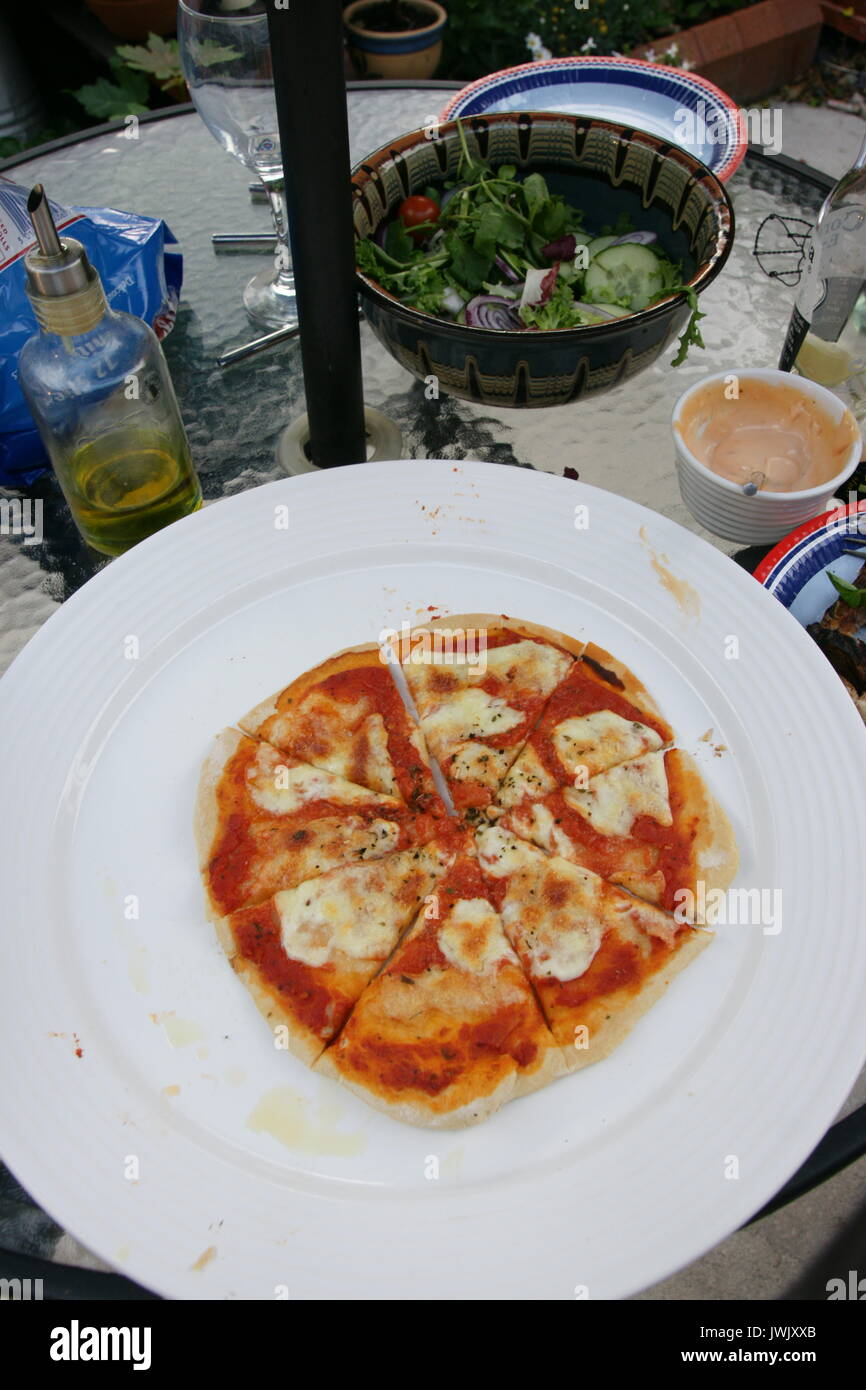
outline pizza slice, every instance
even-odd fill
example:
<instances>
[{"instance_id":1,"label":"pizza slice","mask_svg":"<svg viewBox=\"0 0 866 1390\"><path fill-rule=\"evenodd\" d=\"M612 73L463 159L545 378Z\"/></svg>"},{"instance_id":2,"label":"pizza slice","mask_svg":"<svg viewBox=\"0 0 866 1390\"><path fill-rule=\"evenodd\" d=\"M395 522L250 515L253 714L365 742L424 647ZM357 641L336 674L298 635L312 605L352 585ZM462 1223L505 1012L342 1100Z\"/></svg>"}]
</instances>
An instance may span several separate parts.
<instances>
[{"instance_id":1,"label":"pizza slice","mask_svg":"<svg viewBox=\"0 0 866 1390\"><path fill-rule=\"evenodd\" d=\"M727 816L707 787L693 759L680 749L652 752L617 765L589 779L584 787L564 786L536 801L525 801L503 815L497 823L550 853L563 857L669 911L692 904L700 881L706 890L727 888L737 872L738 856L735 838Z\"/></svg>"},{"instance_id":2,"label":"pizza slice","mask_svg":"<svg viewBox=\"0 0 866 1390\"><path fill-rule=\"evenodd\" d=\"M563 786L580 783L620 763L661 748L673 740L673 733L647 691L627 667L601 648L589 643L553 693L521 754L511 768L496 799L499 806L514 807L526 801L537 800Z\"/></svg>"},{"instance_id":3,"label":"pizza slice","mask_svg":"<svg viewBox=\"0 0 866 1390\"><path fill-rule=\"evenodd\" d=\"M343 863L378 858L387 853L429 840L444 822L432 815L410 813L402 799L373 791L287 755L266 743L229 728L218 736L201 772L195 822L201 870L211 911L218 916L256 903Z\"/></svg>"},{"instance_id":4,"label":"pizza slice","mask_svg":"<svg viewBox=\"0 0 866 1390\"><path fill-rule=\"evenodd\" d=\"M673 978L712 940L712 933L691 926L617 888L592 873L558 857L550 857L496 825L477 833L480 865L496 884L502 922L538 997L549 1026L572 1072L607 1056L628 1034L636 1022L659 998Z\"/></svg>"},{"instance_id":5,"label":"pizza slice","mask_svg":"<svg viewBox=\"0 0 866 1390\"><path fill-rule=\"evenodd\" d=\"M393 853L369 863L344 865L275 895L258 905L242 908L216 921L218 937L235 970L249 990L258 1008L273 1028L283 1027L282 1043L310 1066L341 1028L366 984L389 956L402 933L455 855L448 842L435 843Z\"/></svg>"},{"instance_id":6,"label":"pizza slice","mask_svg":"<svg viewBox=\"0 0 866 1390\"><path fill-rule=\"evenodd\" d=\"M530 986L491 903L476 859L464 855L445 873L429 903L379 975L368 985L335 1043L321 1055L316 1069L343 1082L370 1104L407 1123L446 1128L469 1126L490 1117L506 1101L528 1093L567 1073L566 1063L546 1024Z\"/></svg>"},{"instance_id":7,"label":"pizza slice","mask_svg":"<svg viewBox=\"0 0 866 1390\"><path fill-rule=\"evenodd\" d=\"M561 633L497 615L475 614L443 618L405 635L400 644L400 660L428 747L442 768L458 814L490 805L499 786L523 746L552 691L564 677L583 644Z\"/></svg>"},{"instance_id":8,"label":"pizza slice","mask_svg":"<svg viewBox=\"0 0 866 1390\"><path fill-rule=\"evenodd\" d=\"M410 809L444 816L447 811L436 789L423 739L410 717L379 647L368 645L337 654L304 675L248 713L238 722L244 731L267 742L294 757L378 793L402 800Z\"/></svg>"}]
</instances>

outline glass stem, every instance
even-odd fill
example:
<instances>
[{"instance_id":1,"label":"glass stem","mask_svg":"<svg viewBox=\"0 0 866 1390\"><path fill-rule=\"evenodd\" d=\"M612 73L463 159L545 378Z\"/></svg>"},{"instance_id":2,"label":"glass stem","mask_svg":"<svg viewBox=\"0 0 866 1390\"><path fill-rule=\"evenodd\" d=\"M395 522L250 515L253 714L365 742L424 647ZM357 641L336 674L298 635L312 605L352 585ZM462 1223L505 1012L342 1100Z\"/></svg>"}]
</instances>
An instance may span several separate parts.
<instances>
[{"instance_id":1,"label":"glass stem","mask_svg":"<svg viewBox=\"0 0 866 1390\"><path fill-rule=\"evenodd\" d=\"M283 290L292 290L294 283L291 267L292 265L287 209L283 176L276 177L259 174L268 196L277 243L275 261L278 272L277 283Z\"/></svg>"}]
</instances>

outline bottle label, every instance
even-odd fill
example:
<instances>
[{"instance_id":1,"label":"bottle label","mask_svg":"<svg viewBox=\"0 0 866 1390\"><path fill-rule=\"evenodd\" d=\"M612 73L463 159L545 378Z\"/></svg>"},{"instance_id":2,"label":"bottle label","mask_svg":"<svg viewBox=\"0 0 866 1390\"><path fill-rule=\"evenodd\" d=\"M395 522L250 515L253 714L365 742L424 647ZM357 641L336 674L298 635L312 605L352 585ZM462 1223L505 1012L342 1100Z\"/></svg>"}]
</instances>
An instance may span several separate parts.
<instances>
[{"instance_id":1,"label":"bottle label","mask_svg":"<svg viewBox=\"0 0 866 1390\"><path fill-rule=\"evenodd\" d=\"M807 334L809 330L809 323L800 312L798 307L794 307L778 366L781 371L791 371Z\"/></svg>"},{"instance_id":2,"label":"bottle label","mask_svg":"<svg viewBox=\"0 0 866 1390\"><path fill-rule=\"evenodd\" d=\"M823 296L816 306L812 315L812 332L825 341L837 342L852 313L863 286L863 279L858 276L836 276L825 283Z\"/></svg>"}]
</instances>

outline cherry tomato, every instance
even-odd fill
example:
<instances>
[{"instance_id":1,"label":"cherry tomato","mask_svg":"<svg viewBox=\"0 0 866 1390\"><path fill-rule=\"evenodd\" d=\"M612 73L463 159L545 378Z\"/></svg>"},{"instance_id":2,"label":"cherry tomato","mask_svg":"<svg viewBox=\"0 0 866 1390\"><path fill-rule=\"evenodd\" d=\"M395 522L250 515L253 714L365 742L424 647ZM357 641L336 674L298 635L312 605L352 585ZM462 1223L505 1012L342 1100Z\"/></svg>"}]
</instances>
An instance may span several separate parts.
<instances>
[{"instance_id":1,"label":"cherry tomato","mask_svg":"<svg viewBox=\"0 0 866 1390\"><path fill-rule=\"evenodd\" d=\"M404 226L416 242L421 242L429 235L429 231L413 231L418 225L436 222L440 214L440 207L433 199L421 195L416 195L407 198L402 202L398 210L398 217Z\"/></svg>"}]
</instances>

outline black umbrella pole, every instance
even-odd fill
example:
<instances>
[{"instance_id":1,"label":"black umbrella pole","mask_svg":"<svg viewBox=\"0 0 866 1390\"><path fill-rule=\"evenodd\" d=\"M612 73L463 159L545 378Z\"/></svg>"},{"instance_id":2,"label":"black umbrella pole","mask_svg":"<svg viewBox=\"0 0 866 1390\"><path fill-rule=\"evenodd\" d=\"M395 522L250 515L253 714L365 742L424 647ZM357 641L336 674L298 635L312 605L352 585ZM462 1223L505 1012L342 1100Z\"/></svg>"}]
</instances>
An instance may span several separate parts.
<instances>
[{"instance_id":1,"label":"black umbrella pole","mask_svg":"<svg viewBox=\"0 0 866 1390\"><path fill-rule=\"evenodd\" d=\"M300 337L310 435L309 448L313 463L325 467L365 461L366 449L352 213L349 145L344 72L340 0L268 0L268 20L300 328Z\"/></svg>"}]
</instances>

